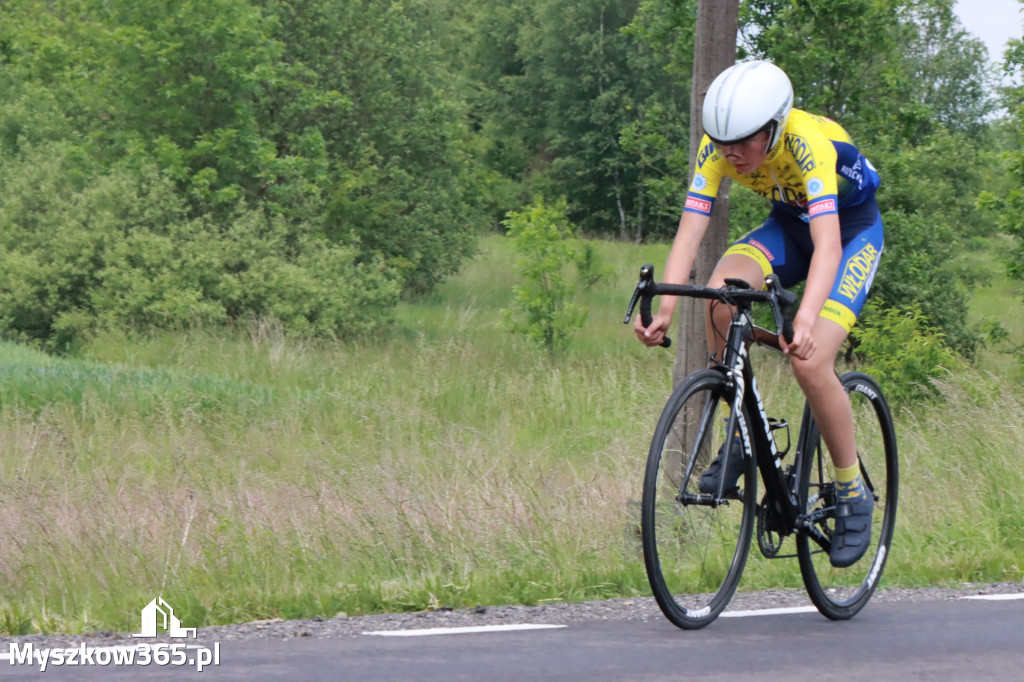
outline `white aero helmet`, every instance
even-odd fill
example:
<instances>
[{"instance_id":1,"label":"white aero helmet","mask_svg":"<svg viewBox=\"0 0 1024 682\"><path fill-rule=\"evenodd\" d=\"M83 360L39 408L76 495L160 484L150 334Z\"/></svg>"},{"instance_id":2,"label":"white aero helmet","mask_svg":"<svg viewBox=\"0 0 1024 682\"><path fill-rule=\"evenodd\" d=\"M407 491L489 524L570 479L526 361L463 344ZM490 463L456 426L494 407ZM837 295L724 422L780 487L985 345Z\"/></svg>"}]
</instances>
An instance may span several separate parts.
<instances>
[{"instance_id":1,"label":"white aero helmet","mask_svg":"<svg viewBox=\"0 0 1024 682\"><path fill-rule=\"evenodd\" d=\"M767 61L751 61L738 63L719 74L710 85L703 103L702 116L703 127L709 138L717 144L733 144L753 135L763 129L769 129L768 152L773 151L783 134L788 116L792 108L794 95L790 80L780 68Z\"/></svg>"}]
</instances>

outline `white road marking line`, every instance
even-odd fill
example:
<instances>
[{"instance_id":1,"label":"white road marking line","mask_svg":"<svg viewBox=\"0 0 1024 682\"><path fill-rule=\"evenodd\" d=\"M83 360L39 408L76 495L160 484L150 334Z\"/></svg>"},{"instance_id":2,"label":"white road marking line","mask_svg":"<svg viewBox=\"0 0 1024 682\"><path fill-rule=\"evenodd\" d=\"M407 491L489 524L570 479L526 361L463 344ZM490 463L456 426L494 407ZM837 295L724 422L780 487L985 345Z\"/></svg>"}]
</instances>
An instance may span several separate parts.
<instances>
[{"instance_id":1,"label":"white road marking line","mask_svg":"<svg viewBox=\"0 0 1024 682\"><path fill-rule=\"evenodd\" d=\"M505 625L441 628L363 632L363 635L402 637L494 632L541 629L554 629L568 627L564 625L534 624ZM733 617L747 617L781 615L809 613L817 613L817 609L813 606L801 606L797 607L785 607L751 610L726 611L719 615L724 618ZM1024 599L1024 593L1011 594L977 595L961 597L959 599L992 600L1013 600Z\"/></svg>"},{"instance_id":2,"label":"white road marking line","mask_svg":"<svg viewBox=\"0 0 1024 682\"><path fill-rule=\"evenodd\" d=\"M800 607L784 607L754 610L746 610L726 611L720 614L720 617L744 617L774 615L780 615L800 613L813 613L818 611L814 606L802 606Z\"/></svg>"},{"instance_id":3,"label":"white road marking line","mask_svg":"<svg viewBox=\"0 0 1024 682\"><path fill-rule=\"evenodd\" d=\"M504 625L480 626L384 631L367 631L360 634L374 636L401 637L500 632L546 629L558 629L567 627L566 625L544 624L508 624ZM801 607L787 607L753 610L724 611L719 617L746 617L772 615L780 615L817 612L814 606L803 606ZM1010 600L1024 600L1024 593L1013 593L1011 594L976 595L959 597L964 600L989 600L993 601ZM139 645L119 645L115 646L91 648L93 652L100 650L118 651L134 649ZM10 653L0 653L0 662L11 658ZM185 649L195 649L206 648L201 645L186 645Z\"/></svg>"},{"instance_id":4,"label":"white road marking line","mask_svg":"<svg viewBox=\"0 0 1024 682\"><path fill-rule=\"evenodd\" d=\"M509 624L505 625L479 626L404 630L362 632L363 635L398 637L423 636L455 634L480 633L513 631L543 629L555 629L568 627L564 625L540 624Z\"/></svg>"}]
</instances>

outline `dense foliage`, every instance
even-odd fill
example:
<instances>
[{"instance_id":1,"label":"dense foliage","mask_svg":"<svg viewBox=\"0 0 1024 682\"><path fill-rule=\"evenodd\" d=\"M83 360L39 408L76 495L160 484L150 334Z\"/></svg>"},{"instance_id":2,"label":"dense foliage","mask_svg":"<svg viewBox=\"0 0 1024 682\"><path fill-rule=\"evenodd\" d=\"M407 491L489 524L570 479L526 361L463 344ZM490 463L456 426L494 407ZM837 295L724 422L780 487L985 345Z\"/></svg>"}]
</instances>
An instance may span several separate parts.
<instances>
[{"instance_id":1,"label":"dense foliage","mask_svg":"<svg viewBox=\"0 0 1024 682\"><path fill-rule=\"evenodd\" d=\"M841 121L879 169L884 182L879 196L887 228L886 253L874 288L880 309L919 309L923 324L940 330L948 346L971 358L983 336L966 321L969 291L986 273L968 273L956 258L971 237L992 233L991 217L975 210L975 200L999 172L992 146L993 81L983 44L965 32L953 12L953 0L748 0L741 5L740 55L771 59L788 71L795 85L798 106ZM533 195L569 196L569 217L588 233L640 240L673 236L687 179L688 92L693 56L694 0L647 0L629 8L633 20L623 19L623 4L589 0L510 0L495 12L479 6L474 15L483 27L468 75L477 85L474 111L485 134L487 168L520 188L506 193L515 209ZM765 206L759 198L739 188L731 195L733 234L745 233L764 217ZM626 29L613 36L609 29L626 22Z\"/></svg>"},{"instance_id":2,"label":"dense foliage","mask_svg":"<svg viewBox=\"0 0 1024 682\"><path fill-rule=\"evenodd\" d=\"M428 292L464 262L480 229L499 229L509 212L566 198L567 218L586 235L645 241L673 236L688 175L689 94L696 0L461 0L154 0L0 0L0 334L60 348L96 328L174 326L272 316L293 332L347 337L385 324L398 297ZM979 192L1007 187L998 153L1015 133L1000 130L984 48L956 21L951 0L745 0L741 6L740 55L773 59L792 75L800 107L839 119L880 170L887 244L875 291L882 308L913 308L962 355L974 354L981 336L966 320L967 293L980 274L965 272L955 257L967 239L992 232L992 214L974 209ZM766 209L759 198L737 189L732 196L734 232L751 228ZM1020 110L1019 95L1010 90L1004 103L1011 115Z\"/></svg>"},{"instance_id":3,"label":"dense foliage","mask_svg":"<svg viewBox=\"0 0 1024 682\"><path fill-rule=\"evenodd\" d=\"M201 320L220 322L248 315L276 317L291 331L344 336L375 326L388 316L400 291L425 291L456 268L472 246L459 98L452 90L430 28L436 19L428 2L380 3L343 0L215 0L193 1L67 0L59 2L1 2L4 21L0 26L0 184L0 332L62 348L81 333L102 324L179 326Z\"/></svg>"},{"instance_id":4,"label":"dense foliage","mask_svg":"<svg viewBox=\"0 0 1024 682\"><path fill-rule=\"evenodd\" d=\"M1009 182L1007 186L984 193L982 200L983 205L993 208L998 214L1000 227L1016 238L1016 249L1008 256L1009 272L1017 280L1024 281L1024 150L1024 105L1024 39L1011 40L1005 54L1004 73L1004 85L1002 89L1002 102L1009 116L1005 126L1001 131L1006 135L1004 160L1007 167ZM1024 347L1016 349L1024 361Z\"/></svg>"},{"instance_id":5,"label":"dense foliage","mask_svg":"<svg viewBox=\"0 0 1024 682\"><path fill-rule=\"evenodd\" d=\"M689 99L689 77L668 77L664 71L672 65L662 42L639 39L660 21L661 9L641 10L639 1L611 2L604 0L511 0L494 7L492 3L473 2L468 13L478 29L464 60L464 73L475 89L474 114L481 123L485 164L518 187L508 194L514 205L496 205L499 214L528 202L533 193L568 197L570 219L586 233L639 240L652 235L666 235L665 227L679 219L679 170L685 171L685 161L678 163L680 148L685 156ZM692 10L695 0L687 0L681 4Z\"/></svg>"},{"instance_id":6,"label":"dense foliage","mask_svg":"<svg viewBox=\"0 0 1024 682\"><path fill-rule=\"evenodd\" d=\"M981 338L967 323L969 288L981 274L966 272L956 259L969 237L990 232L991 227L974 208L974 201L996 168L982 151L986 143L985 117L994 109L983 43L967 34L953 13L951 0L804 0L752 0L746 4L745 34L749 51L782 65L795 84L798 106L840 121L879 170L883 183L878 196L886 229L885 251L873 291L877 309L920 310L923 322L942 331L946 342L963 355L974 356ZM872 324L869 314L862 323Z\"/></svg>"}]
</instances>

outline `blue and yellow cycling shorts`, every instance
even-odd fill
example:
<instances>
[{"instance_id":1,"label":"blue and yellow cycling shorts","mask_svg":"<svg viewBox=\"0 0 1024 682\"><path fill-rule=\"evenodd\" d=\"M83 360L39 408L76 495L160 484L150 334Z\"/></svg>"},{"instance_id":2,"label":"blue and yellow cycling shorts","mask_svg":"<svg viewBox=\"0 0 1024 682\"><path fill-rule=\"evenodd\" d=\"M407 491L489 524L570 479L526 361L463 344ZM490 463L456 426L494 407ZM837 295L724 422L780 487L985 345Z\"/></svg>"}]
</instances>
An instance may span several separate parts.
<instances>
[{"instance_id":1,"label":"blue and yellow cycling shorts","mask_svg":"<svg viewBox=\"0 0 1024 682\"><path fill-rule=\"evenodd\" d=\"M872 199L864 204L839 211L843 255L833 288L819 316L837 322L849 333L862 309L877 269L884 243L883 226L877 203ZM777 274L783 287L789 288L805 280L808 274L813 247L809 224L785 211L773 210L763 224L740 239L726 250L725 255L738 254L749 256L758 262L766 276L773 272Z\"/></svg>"}]
</instances>

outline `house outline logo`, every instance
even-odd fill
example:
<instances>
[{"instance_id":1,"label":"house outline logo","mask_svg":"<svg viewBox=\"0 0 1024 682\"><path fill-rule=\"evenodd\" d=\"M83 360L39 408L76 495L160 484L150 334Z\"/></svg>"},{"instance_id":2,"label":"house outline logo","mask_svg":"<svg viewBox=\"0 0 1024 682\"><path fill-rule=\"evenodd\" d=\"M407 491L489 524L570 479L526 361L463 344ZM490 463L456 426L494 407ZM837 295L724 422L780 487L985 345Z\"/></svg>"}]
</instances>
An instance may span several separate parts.
<instances>
[{"instance_id":1,"label":"house outline logo","mask_svg":"<svg viewBox=\"0 0 1024 682\"><path fill-rule=\"evenodd\" d=\"M141 633L133 633L131 637L157 637L158 613L162 621L162 627L170 637L188 637L191 632L191 637L196 638L196 628L182 628L180 620L174 615L173 608L160 595L141 610Z\"/></svg>"}]
</instances>

